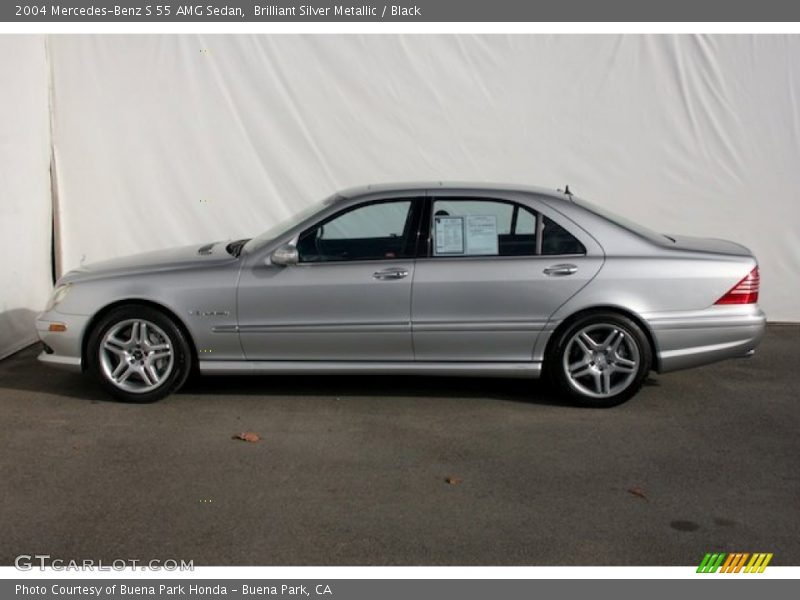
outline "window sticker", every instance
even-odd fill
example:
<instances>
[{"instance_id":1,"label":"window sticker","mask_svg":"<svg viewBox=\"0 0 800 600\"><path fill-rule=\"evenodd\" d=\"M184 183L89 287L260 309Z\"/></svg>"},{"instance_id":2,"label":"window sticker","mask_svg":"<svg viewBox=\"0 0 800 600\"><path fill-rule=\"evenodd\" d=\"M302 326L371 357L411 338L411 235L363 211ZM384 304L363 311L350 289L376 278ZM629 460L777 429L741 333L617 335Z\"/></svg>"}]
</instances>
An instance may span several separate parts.
<instances>
[{"instance_id":1,"label":"window sticker","mask_svg":"<svg viewBox=\"0 0 800 600\"><path fill-rule=\"evenodd\" d=\"M464 237L464 221L463 217L444 216L435 216L435 245L434 252L436 256L445 255L463 255L465 252Z\"/></svg>"},{"instance_id":2,"label":"window sticker","mask_svg":"<svg viewBox=\"0 0 800 600\"><path fill-rule=\"evenodd\" d=\"M466 217L466 254L471 255L499 255L497 224L497 217L494 215L483 216L475 215L470 215Z\"/></svg>"}]
</instances>

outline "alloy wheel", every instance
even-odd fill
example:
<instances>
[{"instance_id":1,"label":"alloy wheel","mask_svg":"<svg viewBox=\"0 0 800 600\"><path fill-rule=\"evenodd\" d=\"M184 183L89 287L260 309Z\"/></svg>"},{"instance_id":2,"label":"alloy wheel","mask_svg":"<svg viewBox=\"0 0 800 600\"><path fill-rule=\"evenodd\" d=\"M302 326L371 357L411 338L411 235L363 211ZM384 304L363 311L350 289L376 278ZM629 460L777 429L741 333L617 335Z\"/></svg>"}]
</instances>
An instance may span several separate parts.
<instances>
[{"instance_id":1,"label":"alloy wheel","mask_svg":"<svg viewBox=\"0 0 800 600\"><path fill-rule=\"evenodd\" d=\"M636 377L640 366L640 355L638 346L632 335L618 326L611 324L595 323L578 330L570 339L565 348L562 365L569 385L581 394L595 398L605 398L614 396L629 387Z\"/></svg>"},{"instance_id":2,"label":"alloy wheel","mask_svg":"<svg viewBox=\"0 0 800 600\"><path fill-rule=\"evenodd\" d=\"M102 371L107 380L120 389L130 393L142 394L158 388L170 375L174 367L175 357L172 342L165 331L150 321L142 319L126 319L115 324L104 334L99 347L99 358Z\"/></svg>"}]
</instances>

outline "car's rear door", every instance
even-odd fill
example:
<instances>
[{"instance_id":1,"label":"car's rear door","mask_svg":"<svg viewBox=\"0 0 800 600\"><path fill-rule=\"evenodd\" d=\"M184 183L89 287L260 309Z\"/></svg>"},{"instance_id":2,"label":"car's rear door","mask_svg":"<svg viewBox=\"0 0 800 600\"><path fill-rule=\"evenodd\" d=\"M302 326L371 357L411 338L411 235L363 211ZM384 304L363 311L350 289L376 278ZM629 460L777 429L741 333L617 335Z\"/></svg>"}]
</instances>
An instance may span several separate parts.
<instances>
[{"instance_id":1,"label":"car's rear door","mask_svg":"<svg viewBox=\"0 0 800 600\"><path fill-rule=\"evenodd\" d=\"M297 242L300 264L285 267L257 265L243 272L239 286L238 309L240 339L246 358L250 360L377 361L411 361L413 357L410 323L410 305L418 222L422 200L404 197L372 201L345 208L300 234Z\"/></svg>"},{"instance_id":2,"label":"car's rear door","mask_svg":"<svg viewBox=\"0 0 800 600\"><path fill-rule=\"evenodd\" d=\"M436 191L426 205L423 226L429 237L426 249L420 252L415 271L411 311L415 358L419 361L530 361L538 334L558 307L588 282L597 273L603 262L602 250L582 231L574 233L576 225L557 222L552 210L502 197L479 197L456 191ZM548 211L550 216L543 215L541 209Z\"/></svg>"}]
</instances>

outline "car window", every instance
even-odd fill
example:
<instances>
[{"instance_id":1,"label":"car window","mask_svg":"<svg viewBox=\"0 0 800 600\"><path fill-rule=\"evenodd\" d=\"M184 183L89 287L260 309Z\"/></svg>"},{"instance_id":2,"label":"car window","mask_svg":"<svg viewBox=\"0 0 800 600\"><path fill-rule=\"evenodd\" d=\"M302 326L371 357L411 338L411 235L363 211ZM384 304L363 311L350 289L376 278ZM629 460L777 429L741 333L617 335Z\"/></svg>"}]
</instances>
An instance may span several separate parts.
<instances>
[{"instance_id":1,"label":"car window","mask_svg":"<svg viewBox=\"0 0 800 600\"><path fill-rule=\"evenodd\" d=\"M536 217L532 211L525 209L522 206L518 213L515 229L515 233L518 235L529 234L527 235L535 234L536 228Z\"/></svg>"},{"instance_id":2,"label":"car window","mask_svg":"<svg viewBox=\"0 0 800 600\"><path fill-rule=\"evenodd\" d=\"M531 209L515 203L491 200L438 199L433 202L431 226L432 252L433 256L523 256L536 254L536 215Z\"/></svg>"},{"instance_id":3,"label":"car window","mask_svg":"<svg viewBox=\"0 0 800 600\"><path fill-rule=\"evenodd\" d=\"M413 252L412 244L409 243L409 228L412 204L411 200L403 200L374 203L347 210L318 226L313 227L300 235L297 245L300 263L339 261L391 259L409 257Z\"/></svg>"},{"instance_id":4,"label":"car window","mask_svg":"<svg viewBox=\"0 0 800 600\"><path fill-rule=\"evenodd\" d=\"M582 243L557 223L547 217L543 217L542 240L542 255L549 255L578 254L585 254L586 250Z\"/></svg>"},{"instance_id":5,"label":"car window","mask_svg":"<svg viewBox=\"0 0 800 600\"><path fill-rule=\"evenodd\" d=\"M640 236L660 244L664 244L666 240L676 242L673 238L659 233L599 206L582 199L574 198L574 202L585 209L603 218Z\"/></svg>"}]
</instances>

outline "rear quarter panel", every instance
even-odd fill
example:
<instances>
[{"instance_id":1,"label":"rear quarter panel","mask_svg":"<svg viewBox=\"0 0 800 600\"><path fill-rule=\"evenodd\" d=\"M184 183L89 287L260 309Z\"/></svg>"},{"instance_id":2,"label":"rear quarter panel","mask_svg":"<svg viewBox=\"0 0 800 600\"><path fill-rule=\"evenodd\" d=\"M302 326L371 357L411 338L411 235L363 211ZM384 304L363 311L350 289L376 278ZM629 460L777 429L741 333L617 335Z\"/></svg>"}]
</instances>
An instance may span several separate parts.
<instances>
[{"instance_id":1,"label":"rear quarter panel","mask_svg":"<svg viewBox=\"0 0 800 600\"><path fill-rule=\"evenodd\" d=\"M548 328L551 333L568 317L584 310L600 307L615 308L637 316L649 333L654 345L656 370L663 372L705 364L726 358L743 355L756 346L763 333L764 317L756 304L738 305L715 305L716 301L748 274L756 264L754 257L734 256L688 255L684 252L669 256L623 257L609 256L599 273L590 283L552 315ZM543 359L546 348L546 339L537 348Z\"/></svg>"},{"instance_id":2,"label":"rear quarter panel","mask_svg":"<svg viewBox=\"0 0 800 600\"><path fill-rule=\"evenodd\" d=\"M550 337L560 324L576 313L595 308L611 308L630 313L640 321L647 330L655 346L657 371L665 371L694 366L733 356L740 356L757 345L763 334L765 317L756 304L738 305L715 305L716 301L746 276L758 263L743 247L730 244L737 252L729 253L681 249L665 241L663 245L641 237L569 202L554 202L552 206L592 233L606 253L606 260L595 278L554 312L537 344L534 359L543 360Z\"/></svg>"}]
</instances>

